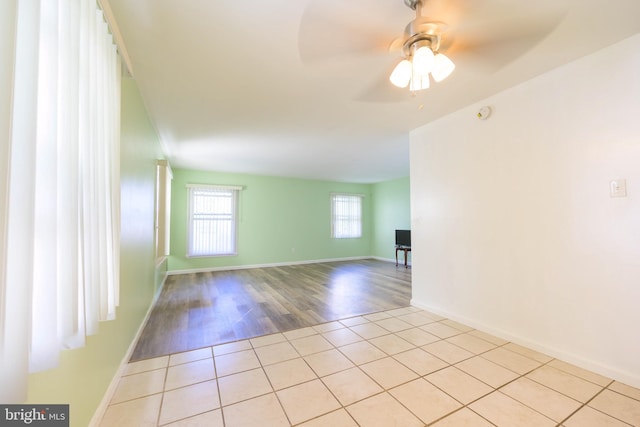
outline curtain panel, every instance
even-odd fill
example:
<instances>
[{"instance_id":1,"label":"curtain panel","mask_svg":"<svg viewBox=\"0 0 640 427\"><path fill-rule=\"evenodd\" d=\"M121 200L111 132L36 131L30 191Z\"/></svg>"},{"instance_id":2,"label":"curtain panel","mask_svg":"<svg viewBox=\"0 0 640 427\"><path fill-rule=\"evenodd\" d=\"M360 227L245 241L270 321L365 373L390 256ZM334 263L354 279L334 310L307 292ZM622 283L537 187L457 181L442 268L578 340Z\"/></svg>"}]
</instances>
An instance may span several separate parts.
<instances>
[{"instance_id":1,"label":"curtain panel","mask_svg":"<svg viewBox=\"0 0 640 427\"><path fill-rule=\"evenodd\" d=\"M115 319L119 285L120 184L119 179L120 89L121 68L119 56L102 13L94 0L1 0L0 5L0 214L0 385L0 403L20 403L26 401L28 373L57 367L59 351L84 346L86 336L98 332L98 321Z\"/></svg>"}]
</instances>

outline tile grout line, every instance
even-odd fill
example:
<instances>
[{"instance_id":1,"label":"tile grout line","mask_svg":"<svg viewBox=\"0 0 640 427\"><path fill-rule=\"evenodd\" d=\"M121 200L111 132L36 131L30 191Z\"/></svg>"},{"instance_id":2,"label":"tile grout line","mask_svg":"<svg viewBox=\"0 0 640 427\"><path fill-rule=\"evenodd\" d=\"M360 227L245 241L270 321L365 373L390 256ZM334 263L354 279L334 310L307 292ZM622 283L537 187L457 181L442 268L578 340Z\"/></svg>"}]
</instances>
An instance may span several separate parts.
<instances>
[{"instance_id":1,"label":"tile grout line","mask_svg":"<svg viewBox=\"0 0 640 427\"><path fill-rule=\"evenodd\" d=\"M468 351L473 354L467 358L466 358L454 363L444 362L449 364L447 366L431 372L428 374L423 376L416 372L412 370L415 373L421 378L427 381L434 386L440 391L444 393L463 405L463 406L455 411L451 412L436 420L429 424L435 423L439 420L448 416L464 408L466 408L472 411L482 418L485 419L481 414L479 414L468 406L494 392L498 391L505 386L525 376L531 372L546 364L536 361L541 365L522 374L513 371L490 360L486 359L488 362L493 363L518 375L519 376L508 382L498 387L495 387L485 382L471 374L463 370L460 371L464 373L481 382L491 388L492 390L489 392L480 396L469 403L465 404L449 394L436 385L427 380L425 377L439 371L452 367L459 370L461 369L456 367L456 365L465 361L472 359L476 357L481 357L481 355L491 351L496 348L500 348L506 346L509 342L499 345L494 344L479 337L475 337L479 339L495 346L494 348L490 349L484 351L479 353L475 353L469 350L454 343L447 341L448 339L453 337L462 335L467 334L476 329L472 329L468 331L463 331L450 325L446 323L444 324L453 328L461 331L460 333L445 338L439 337L439 341L445 341L452 345L453 345L466 351ZM549 417L526 404L515 399L513 399L528 408L538 413L551 421L555 422L555 420L551 420ZM404 407L413 415L420 419L416 414L415 414L401 402L396 399L391 393L388 393L400 404ZM396 385L392 388L396 388L415 380L412 380L405 383ZM440 321L428 323L426 324L440 323L444 322L441 319ZM387 392L390 391L383 387L383 392ZM391 334L396 335L398 331L394 332L391 332ZM417 348L421 348L424 346L414 346ZM393 357L393 355L388 355L388 357ZM370 338L365 340L369 342ZM435 354L434 357L438 358ZM523 355L519 356L527 357ZM511 351L506 349L504 350ZM549 361L545 363L549 363ZM365 374L367 373L363 371ZM376 380L372 378L372 380ZM383 386L379 384L381 387ZM511 397L507 395L507 397Z\"/></svg>"},{"instance_id":2,"label":"tile grout line","mask_svg":"<svg viewBox=\"0 0 640 427\"><path fill-rule=\"evenodd\" d=\"M370 379L381 388L381 391L368 396L356 401L350 403L348 406L354 405L360 402L378 395L385 394L389 395L391 398L404 408L412 415L422 422L422 419L409 408L395 397L392 393L388 392L392 389L397 388L419 379L427 380L424 376L401 363L394 358L394 354L390 354L369 341L374 339L390 335L395 336L404 341L412 345L415 349L422 348L412 344L397 335L397 332L403 331L391 331L376 323L384 319L376 320L372 321L368 319L369 323L373 323L388 331L390 333L370 338L366 338L351 329L350 327L345 325L345 328L350 330L358 335L366 342L385 353L385 357L360 364L355 364L355 366L349 369L357 368L360 372ZM385 387L383 384L379 383L376 379L371 377L367 372L362 369L362 365L385 359L386 358L390 358L400 363L415 374L419 376L404 383L397 384L390 388ZM349 415L353 419L346 406L343 405L323 380L324 377L319 377L320 380L341 405L341 409L344 409ZM334 349L338 351L353 363L356 363L347 356L340 348L345 346L334 346ZM439 390L448 395L445 391L434 385ZM438 337L440 342L446 339L444 338ZM413 324L412 327L407 329L417 328ZM447 368L453 366L452 364L448 364ZM458 401L463 407L467 406ZM444 415L447 416L458 410ZM435 323L440 321L426 323L428 324ZM399 317L391 315L396 319ZM345 371L345 370L336 372L336 373ZM439 370L428 373L430 374ZM457 401L452 395L451 397ZM453 336L460 335L461 334L457 334ZM317 418L323 415L319 415ZM459 410L463 408L458 408ZM456 344L450 343L454 345ZM404 352L400 352L399 354ZM434 357L438 357L434 355Z\"/></svg>"},{"instance_id":3,"label":"tile grout line","mask_svg":"<svg viewBox=\"0 0 640 427\"><path fill-rule=\"evenodd\" d=\"M419 377L411 380L401 384L396 385L390 389L388 389L381 384L377 383L377 382L374 378L370 378L379 385L383 390L382 392L376 394L360 400L361 401L371 397L379 394L386 393L390 396L399 404L415 417L422 422L424 421L409 408L399 400L391 393L389 393L389 390L400 387L404 385L414 381L418 379L422 379L426 381L433 386L438 390L446 395L450 397L455 401L462 405L462 406L454 411L448 413L437 419L425 424L428 425L432 425L437 422L444 418L449 416L454 413L459 411L462 409L467 408L468 405L461 402L453 396L452 396L444 390L443 390L437 385L432 383L425 378L426 376L443 370L451 367L455 368L455 364L453 364L443 360L447 365L447 366L435 370L428 373L424 375L420 375L420 373L416 372L409 367L403 364L399 360L398 362L405 366ZM437 320L432 322L429 322L423 325L418 326L412 325L412 328L407 328L410 329L416 328L432 334L432 333L421 328L421 326L430 325L430 324L439 323L446 319L441 320ZM460 333L445 338L435 335L439 340L433 342L444 341L454 336L458 336L469 332L471 331L460 331ZM411 343L415 349L420 349L424 351L439 360L442 360L438 356L433 354L422 348L423 346L417 346ZM474 354L468 358L460 360L456 364L470 359L474 357L479 356L479 354ZM448 343L462 349L466 351L470 351L463 348L453 343ZM390 333L393 335L398 337L397 333L402 331L402 330ZM361 369L360 365L356 365L364 374L368 376L368 374ZM393 359L397 361L393 356L387 353L387 357L391 357ZM493 389L489 394L496 389L489 385L487 385ZM458 329L450 325L444 324L451 327L455 329ZM368 343L370 340L363 337ZM484 395L475 400L477 400L487 395ZM484 419L480 414L477 415ZM398 338L403 339L402 336ZM375 344L369 343L371 344L375 346ZM396 354L402 354L402 352ZM366 363L372 363L372 361ZM475 379L480 380L472 376ZM358 403L355 402L351 404ZM374 337L373 339L378 337ZM385 351L381 349L383 352Z\"/></svg>"},{"instance_id":4,"label":"tile grout line","mask_svg":"<svg viewBox=\"0 0 640 427\"><path fill-rule=\"evenodd\" d=\"M215 375L216 387L221 419L222 419L223 427L227 425L224 417L224 409L222 403L222 394L221 394L219 378L217 365L214 350L212 345L211 348L211 355L213 363L214 371Z\"/></svg>"},{"instance_id":5,"label":"tile grout line","mask_svg":"<svg viewBox=\"0 0 640 427\"><path fill-rule=\"evenodd\" d=\"M167 359L167 366L165 366L164 371L164 377L159 406L158 411L156 418L156 425L160 427L160 422L164 401L165 395L165 391L170 364L170 356L168 356Z\"/></svg>"},{"instance_id":6,"label":"tile grout line","mask_svg":"<svg viewBox=\"0 0 640 427\"><path fill-rule=\"evenodd\" d=\"M382 391L367 397L351 403L350 405L352 405L368 398L381 394L386 393L393 397L397 402L408 410L411 414L415 416L419 419L416 414L415 414L401 402L397 400L394 396L387 392L391 389L389 389L385 388L382 384L378 383L375 379L370 377L366 372L362 370L361 365L356 365L353 366L356 368L382 388ZM392 335L396 336L397 332L392 332L390 330L388 334L386 334L370 338L366 338L361 336L362 337L362 341L364 341L372 345L377 348L379 348L372 343L370 343L370 340L384 336L387 336ZM260 366L268 380L273 390L273 392L277 397L277 393L271 382L271 381L266 374L266 371L264 370L265 366L262 361L258 358L258 360L260 364ZM363 364L375 362L377 360L381 360L385 358L391 358L395 360L394 355L384 352L384 350L380 349L382 351L387 355L384 358L378 359L363 363ZM448 363L450 362L443 361L449 365L447 366L428 373L427 375L429 375L435 372L451 367L455 367L455 364ZM269 346L274 345L279 343L274 343L261 346L258 347L254 347L254 344L250 342L250 339L249 341L255 354L255 352L256 348L268 347ZM352 416L351 415L345 406L341 404L337 398L329 388L329 390L331 393L336 399L341 406L341 409L345 409L350 416ZM339 351L353 363L353 360L349 359L349 357L340 350L340 348L332 344L333 348L334 349ZM456 364L461 362L472 358L484 353L479 353L473 355L468 358L460 360L461 361L456 362ZM251 399L257 397L264 396L262 395L258 396L257 396L232 403L235 404L240 403ZM414 379L401 384L395 385L393 388L399 387L408 383L415 380L416 379ZM423 376L407 367L409 369L417 375L418 375L418 378L422 378L426 380L427 379ZM298 354L299 358L303 359L307 365L308 367L308 364L302 355L294 348ZM322 336L322 333L316 330L315 329L315 333L309 336L311 336L315 335ZM448 395L450 395L445 391L440 389L437 385L430 383L430 384L434 385L437 389ZM217 369L215 367L215 356L212 355L212 356L214 363L214 369L216 369L216 379L218 379L217 373ZM447 338L452 338L450 337L445 338L439 337L438 336L439 340L437 341L446 341ZM283 335L285 337L285 341L281 341L283 342L287 342L291 343L291 340L285 336ZM464 332L463 330L460 334L457 334L452 336L456 336L464 334L469 332L471 331ZM220 408L222 409L223 408L220 395L219 393ZM458 409L459 410L463 408L468 406L468 404L466 405L461 402L457 401L464 406ZM322 382L322 377L317 376L319 377L316 378L321 380L320 381L326 386L326 385L323 380ZM464 350L469 351L465 349L461 347L460 347L453 343L449 343ZM428 323L427 324L437 323L442 321L440 320ZM380 320L373 321L369 320L367 321L370 323L375 323ZM492 388L494 392L496 389L494 387L487 384L488 386ZM487 395L482 396L470 403L472 403ZM422 346L415 346L414 344L415 349L420 348L420 350ZM190 361L188 362L181 363L184 364L191 363L194 361ZM343 328L350 329L351 328L345 325ZM282 406L282 404L278 396L278 400L281 406ZM476 378L471 375L473 378L482 382L481 380ZM219 382L217 381L218 392L219 390ZM415 328L417 327L412 325L412 328L406 328L409 329ZM458 401L453 396L449 396L451 397L455 400ZM178 388L183 388L188 386L190 385L185 385L187 386L180 387ZM292 385L294 386L287 387L284 389L293 387L296 385ZM439 359L436 355L431 355L433 356ZM241 372L237 372L235 373L245 372L247 371L239 371ZM274 363L274 364L281 363L283 362L276 362L278 363ZM319 416L314 418L316 418L322 416L323 415L319 415ZM488 350L484 352L491 351L492 350ZM496 346L496 348L500 347L501 346ZM351 331L353 332L357 334L355 331ZM402 339L402 336L398 338ZM345 371L343 370L341 371L337 371L340 372ZM163 391L163 397L165 391ZM450 413L446 415L450 415L452 413ZM188 418L194 416L193 414L192 416L186 418ZM200 383L205 381L200 381L202 382L197 382ZM212 350L213 352L213 348L211 346ZM312 371L314 370L310 367ZM286 410L285 412L284 410L285 414L286 416ZM315 353L310 353L313 354L317 354ZM483 382L483 384L486 384L486 383ZM230 406L231 404L230 405L226 405L226 406ZM301 338L297 338L295 339L299 339ZM181 353L177 353L175 354L179 354ZM287 418L288 420L288 416L287 414ZM424 349L421 350L425 351ZM176 365L177 366L181 364ZM385 319L380 319L383 320ZM455 368L458 369L460 368ZM231 375L233 374L228 374ZM311 381L306 381L309 382ZM196 384L198 383L193 383ZM189 384L192 385L194 384ZM491 393L486 393L489 394ZM455 412L457 411L452 411ZM289 421L291 424L290 420Z\"/></svg>"},{"instance_id":7,"label":"tile grout line","mask_svg":"<svg viewBox=\"0 0 640 427\"><path fill-rule=\"evenodd\" d=\"M255 347L253 347L253 343L250 343L262 370L270 385L272 392L276 399L278 403L280 408L285 416L290 426L294 425L293 424L289 416L286 411L278 393L267 373L265 369L265 365L263 363L260 359L255 351ZM294 346L294 350L303 361L305 361L295 347ZM286 334L285 336L283 332L283 336L287 339ZM280 361L276 363L281 363ZM285 342L289 342L288 340Z\"/></svg>"},{"instance_id":8,"label":"tile grout line","mask_svg":"<svg viewBox=\"0 0 640 427\"><path fill-rule=\"evenodd\" d=\"M609 388L616 380L611 380L606 386L602 386L601 390L585 402L581 404L581 406L564 419L563 418L562 422L558 424L561 425L583 408L588 406L589 408L594 410L600 413L615 419L621 422L630 426L631 425L620 419L610 414L603 412L598 409L588 405L601 394L606 390L613 392L616 392Z\"/></svg>"},{"instance_id":9,"label":"tile grout line","mask_svg":"<svg viewBox=\"0 0 640 427\"><path fill-rule=\"evenodd\" d=\"M363 316L354 316L344 319L340 319L323 323L324 324L335 322L339 322L342 326L339 328L323 331L314 328L314 333L310 335L296 338L288 338L282 331L262 336L274 335L280 333L284 338L283 342L287 342L293 348L297 355L296 359L302 359L307 367L313 372L316 378L312 380L302 382L301 384L312 381L319 380L337 401L340 407L336 409L323 414L318 415L308 420L302 421L303 423L343 409L353 420L351 413L347 410L347 406L343 405L331 389L325 383L315 370L311 367L305 357L325 351L336 350L350 361L361 372L382 388L382 391L373 394L369 396L349 404L350 406L369 398L385 393L389 394L393 399L415 417L420 418L388 391L422 378L437 388L436 389L446 394L462 405L462 406L454 411L448 413L428 424L431 425L465 408L484 419L484 417L468 406L492 393L500 391L508 385L522 378L526 378L540 385L575 401L576 399L560 391L550 387L526 376L540 368L546 366L553 368L584 381L597 385L600 389L596 394L583 403L575 410L559 422L552 420L557 426L561 425L573 416L606 390L609 390L624 397L628 397L634 400L639 400L616 391L610 388L616 381L609 379L609 383L604 386L591 381L581 376L550 365L554 361L559 359L552 358L544 363L540 361L529 357L505 347L512 342L506 342L499 345L469 333L477 329L472 329L467 331L463 331L445 323L444 324L460 331L460 333L445 338L439 337L437 342L445 341L450 344L466 351L469 351L473 355L453 363L446 362L447 366L428 373L429 374L422 375L405 365L393 356L417 349L424 351L437 359L442 360L436 355L432 354L421 346L415 345L397 334L400 332L411 329L418 329L428 332L420 327L430 324L443 322L448 319L442 319L421 325L410 324L411 327L395 331L391 331L375 323L387 319L397 319L406 314L400 314L376 320L370 320L365 318L368 323L375 324L389 332L379 336L370 338L366 338L356 332L349 326L340 321ZM429 381L424 377L451 367L458 369L478 381L490 387L491 391L466 404L459 401L436 385ZM362 338L362 342L366 342L385 353L385 357L360 364L355 364L340 348L360 341L339 346L328 340L322 335L340 329L345 329L349 330ZM362 365L384 359L385 358L390 358L396 361L418 376L417 378L408 381L394 386L388 389L380 384L366 372L361 367ZM456 365L476 357L481 357L491 363L519 375L519 376L497 387L488 384L471 374L457 367ZM240 403L251 399L273 393L277 400L290 425L293 425L280 399L274 386L265 369L265 365L256 353L256 348L271 346L279 343L273 343L257 347L250 341L254 338L246 338L226 343L213 345L201 348L209 348L211 352L211 356L213 364L217 390L219 407L221 411L223 425L227 425L224 416L224 407L221 400L221 393L217 368L214 351L214 346L229 344L237 342L248 341L254 354L258 361L263 374L264 374L272 390L271 392L233 403L234 404ZM499 348L505 350L540 364L538 366L526 372L521 374L489 359L487 359L482 355ZM310 336L318 336L329 342L331 348L308 354L304 357L297 348L292 343L294 340L308 337ZM397 353L391 354L378 347L370 341L383 336L394 336L412 345L413 348ZM496 347L477 353L476 353L447 340L453 337L463 335L468 334L478 339L486 342ZM170 361L172 354L167 355L167 364L164 368L164 376L159 409L156 419L156 425L160 426L160 418L163 408L169 369L171 368ZM510 398L547 418L551 418L526 404L508 395L506 395ZM151 394L130 399L119 403L135 400L144 397L152 396L157 393L151 393ZM199 359L176 364L175 366L182 365L205 359ZM154 369L147 371L143 371L133 374L125 375L121 375L121 379L128 376L146 372L153 371ZM599 412L618 420L619 419L596 409ZM194 414L182 419L191 418L201 414ZM383 313L391 310L383 310L372 314ZM187 387L194 384L189 384L175 389ZM300 384L295 384L283 389L294 387ZM282 363L292 359L273 363L273 364ZM240 350L227 353L225 354L231 354L236 353ZM334 373L346 371L348 369L343 369ZM195 384L206 382L205 380L194 383ZM186 353L184 352L173 353L175 354ZM291 331L293 331L304 328L298 328ZM399 308L393 310L401 310ZM414 311L410 313L420 312ZM187 351L193 351L197 349Z\"/></svg>"}]
</instances>

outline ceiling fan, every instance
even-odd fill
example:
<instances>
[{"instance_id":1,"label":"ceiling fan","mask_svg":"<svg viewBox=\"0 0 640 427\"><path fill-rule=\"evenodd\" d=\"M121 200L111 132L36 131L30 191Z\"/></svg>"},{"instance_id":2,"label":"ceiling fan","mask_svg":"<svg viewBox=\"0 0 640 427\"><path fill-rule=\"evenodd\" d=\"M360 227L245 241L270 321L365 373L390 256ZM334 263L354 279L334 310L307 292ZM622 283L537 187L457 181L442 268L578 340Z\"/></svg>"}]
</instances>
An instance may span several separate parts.
<instances>
[{"instance_id":1,"label":"ceiling fan","mask_svg":"<svg viewBox=\"0 0 640 427\"><path fill-rule=\"evenodd\" d=\"M422 16L422 0L404 0L405 5L416 11L415 19L407 24L403 38L394 40L389 48L393 51L399 40L403 41L401 48L404 57L395 67L389 77L390 82L396 87L405 88L409 86L412 92L429 88L430 75L437 82L444 80L455 70L455 64L443 53L439 52L442 34L446 31L447 25L443 22L435 21Z\"/></svg>"},{"instance_id":2,"label":"ceiling fan","mask_svg":"<svg viewBox=\"0 0 640 427\"><path fill-rule=\"evenodd\" d=\"M395 68L385 73L359 100L373 102L389 102L409 100L405 91L397 88L408 88L413 93L427 89L431 80L439 82L445 79L456 69L456 73L468 73L471 68L475 77L499 70L531 49L556 27L565 15L564 7L556 1L542 0L533 5L529 2L515 2L511 0L403 0L404 5L415 11L415 18L407 23L402 37L397 37L398 21L406 19L406 10L398 0L311 0L301 18L298 44L301 61L306 64L314 64L320 61L351 64L358 58L380 56L384 69L394 64L389 55L395 56ZM359 77L363 75L363 70L358 70ZM369 74L378 72L366 69ZM429 16L422 16L425 10Z\"/></svg>"}]
</instances>

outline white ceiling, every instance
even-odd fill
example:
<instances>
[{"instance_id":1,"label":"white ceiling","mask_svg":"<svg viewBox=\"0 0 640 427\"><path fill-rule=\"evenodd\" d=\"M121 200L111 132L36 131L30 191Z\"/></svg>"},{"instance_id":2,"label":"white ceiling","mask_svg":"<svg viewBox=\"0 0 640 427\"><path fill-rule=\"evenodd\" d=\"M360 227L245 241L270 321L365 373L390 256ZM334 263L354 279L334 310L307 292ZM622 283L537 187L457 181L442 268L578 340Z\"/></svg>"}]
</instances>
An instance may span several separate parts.
<instances>
[{"instance_id":1,"label":"white ceiling","mask_svg":"<svg viewBox=\"0 0 640 427\"><path fill-rule=\"evenodd\" d=\"M426 0L422 14L447 23L450 29L442 38L448 55L458 66L450 78L413 97L407 89L395 89L386 79L399 56L386 48L415 16L401 0L101 0L113 13L112 27L125 43L122 47L130 59L132 71L150 115L173 167L342 181L372 183L409 175L409 131L429 122L640 31L640 2L636 0Z\"/></svg>"}]
</instances>

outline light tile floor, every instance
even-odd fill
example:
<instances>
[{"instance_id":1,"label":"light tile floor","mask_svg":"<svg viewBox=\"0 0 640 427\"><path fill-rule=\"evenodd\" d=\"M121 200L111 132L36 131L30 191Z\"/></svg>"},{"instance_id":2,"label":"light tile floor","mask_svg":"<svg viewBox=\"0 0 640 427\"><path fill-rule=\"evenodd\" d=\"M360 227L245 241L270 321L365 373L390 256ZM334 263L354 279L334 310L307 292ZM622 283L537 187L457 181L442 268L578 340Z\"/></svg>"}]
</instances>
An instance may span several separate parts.
<instances>
[{"instance_id":1,"label":"light tile floor","mask_svg":"<svg viewBox=\"0 0 640 427\"><path fill-rule=\"evenodd\" d=\"M305 328L132 363L127 366L100 426L269 427L300 425L307 427L394 426L481 427L556 426L567 427L640 426L640 390L623 384L414 307L407 307Z\"/></svg>"}]
</instances>

